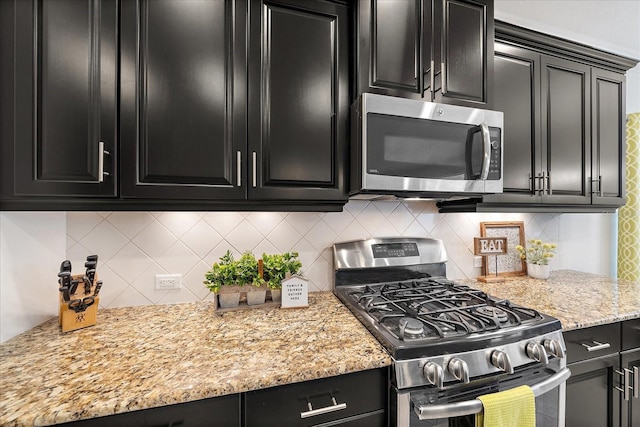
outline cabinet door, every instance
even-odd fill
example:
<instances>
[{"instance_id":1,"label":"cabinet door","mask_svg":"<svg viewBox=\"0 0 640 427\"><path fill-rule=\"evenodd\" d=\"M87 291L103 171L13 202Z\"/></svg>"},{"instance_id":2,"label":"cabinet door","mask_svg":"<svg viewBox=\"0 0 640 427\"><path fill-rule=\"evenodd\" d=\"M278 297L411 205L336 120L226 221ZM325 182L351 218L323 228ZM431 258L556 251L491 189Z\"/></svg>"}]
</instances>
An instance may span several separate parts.
<instances>
[{"instance_id":1,"label":"cabinet door","mask_svg":"<svg viewBox=\"0 0 640 427\"><path fill-rule=\"evenodd\" d=\"M347 201L345 167L348 130L347 125L349 101L348 92L348 9L346 5L317 0L297 1L269 1L252 0L250 17L249 114L249 198L255 200L302 200Z\"/></svg>"},{"instance_id":2,"label":"cabinet door","mask_svg":"<svg viewBox=\"0 0 640 427\"><path fill-rule=\"evenodd\" d=\"M484 108L491 107L489 97L493 89L494 30L493 15L493 0L434 0L434 25L436 29L434 37L434 54L435 68L440 70L440 78L434 87L441 89L436 94L436 101Z\"/></svg>"},{"instance_id":3,"label":"cabinet door","mask_svg":"<svg viewBox=\"0 0 640 427\"><path fill-rule=\"evenodd\" d=\"M423 99L423 90L429 88L431 65L432 12L431 0L359 0L358 8L358 93L368 92L419 99Z\"/></svg>"},{"instance_id":4,"label":"cabinet door","mask_svg":"<svg viewBox=\"0 0 640 427\"><path fill-rule=\"evenodd\" d=\"M217 427L237 427L241 426L240 415L240 395L236 394L184 403L136 411L109 416L62 424L62 426L75 427L110 427L114 426L123 427L201 427L213 425Z\"/></svg>"},{"instance_id":5,"label":"cabinet door","mask_svg":"<svg viewBox=\"0 0 640 427\"><path fill-rule=\"evenodd\" d=\"M592 68L591 82L592 104L592 183L592 203L619 206L624 205L625 149L625 131L625 76L596 68Z\"/></svg>"},{"instance_id":6,"label":"cabinet door","mask_svg":"<svg viewBox=\"0 0 640 427\"><path fill-rule=\"evenodd\" d=\"M633 390L629 390L628 400L622 399L621 418L621 427L634 427L640 425L640 392L636 389L640 381L640 347L632 350L626 351L621 353L621 366L623 370L627 369L632 371L632 384L626 385L633 387Z\"/></svg>"},{"instance_id":7,"label":"cabinet door","mask_svg":"<svg viewBox=\"0 0 640 427\"><path fill-rule=\"evenodd\" d=\"M207 0L187 2L176 0L126 0L122 2L121 59L121 139L122 197L178 199L232 199L245 198L246 188L243 176L246 159L246 57L244 32L245 2L232 0Z\"/></svg>"},{"instance_id":8,"label":"cabinet door","mask_svg":"<svg viewBox=\"0 0 640 427\"><path fill-rule=\"evenodd\" d=\"M610 427L618 427L620 420L619 414L620 402L619 392L613 387L620 387L619 375L614 372L618 369L618 353L614 353L605 356L574 363L567 365L571 371L571 377L567 380L566 391L566 427L583 427L587 426Z\"/></svg>"},{"instance_id":9,"label":"cabinet door","mask_svg":"<svg viewBox=\"0 0 640 427\"><path fill-rule=\"evenodd\" d=\"M117 5L115 0L100 0L81 2L71 0L49 1L15 1L14 112L14 186L16 195L69 196L115 196L117 171L114 160L117 155L116 127L117 25Z\"/></svg>"},{"instance_id":10,"label":"cabinet door","mask_svg":"<svg viewBox=\"0 0 640 427\"><path fill-rule=\"evenodd\" d=\"M591 204L591 187L590 178L591 174L590 117L591 106L590 97L590 67L574 62L546 56L542 56L541 100L542 104L541 122L543 131L542 138L542 155L545 190L542 200L543 203L576 204Z\"/></svg>"},{"instance_id":11,"label":"cabinet door","mask_svg":"<svg viewBox=\"0 0 640 427\"><path fill-rule=\"evenodd\" d=\"M493 203L539 203L540 199L540 186L541 157L540 142L541 138L540 125L540 94L539 89L540 67L540 55L528 50L496 42L494 62L494 109L504 113L504 148L503 193L498 195L485 196L483 201Z\"/></svg>"}]
</instances>

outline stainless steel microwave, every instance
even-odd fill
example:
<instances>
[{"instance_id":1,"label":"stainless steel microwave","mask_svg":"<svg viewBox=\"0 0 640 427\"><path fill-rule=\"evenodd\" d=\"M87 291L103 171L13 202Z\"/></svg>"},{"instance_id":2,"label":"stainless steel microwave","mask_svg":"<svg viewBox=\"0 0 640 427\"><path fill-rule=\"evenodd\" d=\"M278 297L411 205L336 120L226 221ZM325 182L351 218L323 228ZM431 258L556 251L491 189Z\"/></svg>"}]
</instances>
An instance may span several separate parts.
<instances>
[{"instance_id":1,"label":"stainless steel microwave","mask_svg":"<svg viewBox=\"0 0 640 427\"><path fill-rule=\"evenodd\" d=\"M352 126L350 198L373 198L383 196L441 198L453 198L457 196L470 196L503 192L503 113L495 111L413 100L376 94L364 93L352 104L351 115Z\"/></svg>"}]
</instances>

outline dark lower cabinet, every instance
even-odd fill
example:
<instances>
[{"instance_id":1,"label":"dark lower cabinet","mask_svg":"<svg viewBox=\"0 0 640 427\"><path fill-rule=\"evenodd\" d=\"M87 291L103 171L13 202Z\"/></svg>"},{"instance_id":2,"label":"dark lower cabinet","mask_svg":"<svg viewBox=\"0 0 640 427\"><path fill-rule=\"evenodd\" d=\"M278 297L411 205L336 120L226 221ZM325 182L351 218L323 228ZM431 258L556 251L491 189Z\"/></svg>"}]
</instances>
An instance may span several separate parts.
<instances>
[{"instance_id":1,"label":"dark lower cabinet","mask_svg":"<svg viewBox=\"0 0 640 427\"><path fill-rule=\"evenodd\" d=\"M618 368L618 352L600 357L570 364L568 366L571 371L571 377L567 380L566 391L566 427L616 427L620 425L620 414L619 410L620 396L615 388L618 384L618 376L615 372Z\"/></svg>"},{"instance_id":2,"label":"dark lower cabinet","mask_svg":"<svg viewBox=\"0 0 640 427\"><path fill-rule=\"evenodd\" d=\"M382 368L344 375L244 393L244 418L246 427L287 426L289 427L323 425L382 427L388 425L387 414L387 370Z\"/></svg>"},{"instance_id":3,"label":"dark lower cabinet","mask_svg":"<svg viewBox=\"0 0 640 427\"><path fill-rule=\"evenodd\" d=\"M37 0L33 1L3 1L3 11L14 17L14 21L8 24L14 27L14 33L3 39L3 62L13 65L13 73L3 83L3 96L13 97L13 108L2 112L4 122L13 127L13 140L3 138L2 145L12 144L12 149L3 148L3 166L14 172L7 177L14 186L2 190L18 196L114 197L117 193L117 139L116 130L118 53L117 48L118 12L116 0L101 0L82 2L67 0L51 1ZM5 87L6 82L13 82L13 87ZM13 56L5 56L12 49Z\"/></svg>"},{"instance_id":4,"label":"dark lower cabinet","mask_svg":"<svg viewBox=\"0 0 640 427\"><path fill-rule=\"evenodd\" d=\"M83 427L202 427L208 426L225 427L241 427L240 406L240 394L232 395L173 405L131 412L109 416L62 424L66 426Z\"/></svg>"},{"instance_id":5,"label":"dark lower cabinet","mask_svg":"<svg viewBox=\"0 0 640 427\"><path fill-rule=\"evenodd\" d=\"M636 427L640 425L640 391L638 385L640 378L640 318L622 322L565 332L564 337L567 345L568 367L571 371L571 376L567 382L566 393L566 427L589 427Z\"/></svg>"}]
</instances>

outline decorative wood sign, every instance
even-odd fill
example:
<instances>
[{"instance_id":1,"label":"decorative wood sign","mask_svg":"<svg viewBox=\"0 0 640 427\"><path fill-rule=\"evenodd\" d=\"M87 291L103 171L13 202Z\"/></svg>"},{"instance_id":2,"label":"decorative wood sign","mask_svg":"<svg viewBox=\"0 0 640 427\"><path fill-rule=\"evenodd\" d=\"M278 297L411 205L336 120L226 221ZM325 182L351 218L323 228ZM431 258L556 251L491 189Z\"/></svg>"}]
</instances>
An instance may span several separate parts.
<instances>
[{"instance_id":1,"label":"decorative wood sign","mask_svg":"<svg viewBox=\"0 0 640 427\"><path fill-rule=\"evenodd\" d=\"M300 276L293 276L282 281L282 295L281 308L293 308L308 307L308 280Z\"/></svg>"},{"instance_id":2,"label":"decorative wood sign","mask_svg":"<svg viewBox=\"0 0 640 427\"><path fill-rule=\"evenodd\" d=\"M474 254L483 256L494 255L507 254L507 238L503 237L502 238L496 237L475 237L474 240Z\"/></svg>"},{"instance_id":3,"label":"decorative wood sign","mask_svg":"<svg viewBox=\"0 0 640 427\"><path fill-rule=\"evenodd\" d=\"M495 257L495 263L490 262L488 257L484 255L483 262L483 274L488 277L495 276L500 276L505 277L526 275L526 262L521 259L516 249L517 245L525 246L525 239L524 222L520 221L510 221L506 222L480 222L480 234L481 238L507 238L507 243L506 254Z\"/></svg>"}]
</instances>

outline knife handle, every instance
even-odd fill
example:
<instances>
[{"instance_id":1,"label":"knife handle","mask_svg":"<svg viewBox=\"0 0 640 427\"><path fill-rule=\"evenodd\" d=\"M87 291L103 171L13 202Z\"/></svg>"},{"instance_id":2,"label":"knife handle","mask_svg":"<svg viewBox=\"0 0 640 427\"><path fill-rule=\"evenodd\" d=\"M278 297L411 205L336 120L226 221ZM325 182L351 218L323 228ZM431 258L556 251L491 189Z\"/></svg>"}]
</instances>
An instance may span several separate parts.
<instances>
[{"instance_id":1,"label":"knife handle","mask_svg":"<svg viewBox=\"0 0 640 427\"><path fill-rule=\"evenodd\" d=\"M96 297L97 297L99 293L103 283L102 280L98 280L95 287L93 296Z\"/></svg>"},{"instance_id":2,"label":"knife handle","mask_svg":"<svg viewBox=\"0 0 640 427\"><path fill-rule=\"evenodd\" d=\"M59 291L62 292L63 301L68 302L70 301L70 296L69 289L67 286L63 286L59 288Z\"/></svg>"},{"instance_id":3,"label":"knife handle","mask_svg":"<svg viewBox=\"0 0 640 427\"><path fill-rule=\"evenodd\" d=\"M66 260L61 263L60 270L61 274L63 272L67 272L71 273L72 268L71 267L71 262L68 260Z\"/></svg>"}]
</instances>

